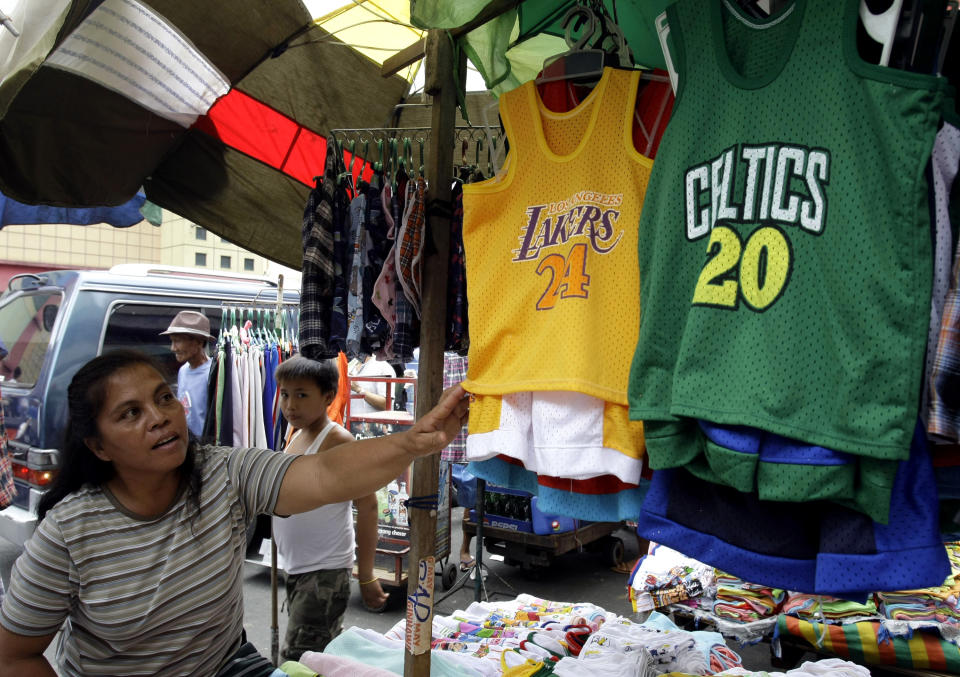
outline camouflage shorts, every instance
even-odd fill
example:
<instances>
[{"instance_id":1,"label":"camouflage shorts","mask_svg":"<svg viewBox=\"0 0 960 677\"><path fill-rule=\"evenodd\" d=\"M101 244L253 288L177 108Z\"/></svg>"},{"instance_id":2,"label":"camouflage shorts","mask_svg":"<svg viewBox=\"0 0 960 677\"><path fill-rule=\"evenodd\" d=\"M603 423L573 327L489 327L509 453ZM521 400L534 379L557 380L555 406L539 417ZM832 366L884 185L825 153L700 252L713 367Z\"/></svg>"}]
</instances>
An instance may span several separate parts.
<instances>
[{"instance_id":1,"label":"camouflage shorts","mask_svg":"<svg viewBox=\"0 0 960 677\"><path fill-rule=\"evenodd\" d=\"M299 574L287 574L286 581L288 620L284 647L280 655L284 661L297 661L304 651L323 651L327 644L342 631L342 624L350 594L351 569L321 570Z\"/></svg>"}]
</instances>

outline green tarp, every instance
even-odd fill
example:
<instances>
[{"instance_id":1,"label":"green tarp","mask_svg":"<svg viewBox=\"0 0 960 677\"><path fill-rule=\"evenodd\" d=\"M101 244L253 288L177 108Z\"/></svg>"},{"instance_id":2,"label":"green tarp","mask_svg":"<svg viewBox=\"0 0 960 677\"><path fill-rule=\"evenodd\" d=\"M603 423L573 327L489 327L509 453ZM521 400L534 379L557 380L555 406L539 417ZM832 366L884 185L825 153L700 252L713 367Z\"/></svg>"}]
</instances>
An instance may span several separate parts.
<instances>
[{"instance_id":1,"label":"green tarp","mask_svg":"<svg viewBox=\"0 0 960 677\"><path fill-rule=\"evenodd\" d=\"M507 91L534 77L547 57L566 51L561 22L567 10L578 3L573 0L526 0L515 8L466 35L464 45L470 59L483 76L487 87L497 94ZM635 63L650 68L666 68L655 26L655 19L672 0L604 0L605 7L615 16L632 50ZM472 19L488 4L490 0L411 0L411 23L422 28L454 28L465 24Z\"/></svg>"}]
</instances>

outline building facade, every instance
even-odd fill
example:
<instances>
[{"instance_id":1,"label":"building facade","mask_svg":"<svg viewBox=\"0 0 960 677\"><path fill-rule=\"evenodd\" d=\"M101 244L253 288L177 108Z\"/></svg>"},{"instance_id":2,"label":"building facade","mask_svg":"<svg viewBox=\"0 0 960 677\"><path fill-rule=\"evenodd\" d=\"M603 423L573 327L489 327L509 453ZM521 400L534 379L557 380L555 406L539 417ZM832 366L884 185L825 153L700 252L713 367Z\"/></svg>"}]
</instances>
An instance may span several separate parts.
<instances>
[{"instance_id":1,"label":"building facade","mask_svg":"<svg viewBox=\"0 0 960 677\"><path fill-rule=\"evenodd\" d=\"M148 263L270 277L285 274L285 286L299 287L299 273L246 250L167 210L163 210L162 226L156 227L145 221L128 228L117 228L104 224L81 226L57 224L9 225L0 229L0 290L5 289L9 279L15 275L54 269L106 269L120 263Z\"/></svg>"}]
</instances>

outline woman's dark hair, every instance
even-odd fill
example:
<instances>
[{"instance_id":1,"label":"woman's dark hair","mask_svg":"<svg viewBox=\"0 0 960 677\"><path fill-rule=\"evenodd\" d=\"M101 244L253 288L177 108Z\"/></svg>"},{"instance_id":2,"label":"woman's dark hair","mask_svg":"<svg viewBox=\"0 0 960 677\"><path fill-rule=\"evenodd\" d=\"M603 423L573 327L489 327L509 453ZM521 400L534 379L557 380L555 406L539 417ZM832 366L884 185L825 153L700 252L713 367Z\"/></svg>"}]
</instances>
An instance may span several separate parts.
<instances>
[{"instance_id":1,"label":"woman's dark hair","mask_svg":"<svg viewBox=\"0 0 960 677\"><path fill-rule=\"evenodd\" d=\"M327 359L316 360L307 358L300 355L295 355L283 361L275 371L275 380L279 383L292 380L304 380L313 381L323 394L331 393L336 394L338 390L339 372L336 364L333 360Z\"/></svg>"},{"instance_id":2,"label":"woman's dark hair","mask_svg":"<svg viewBox=\"0 0 960 677\"><path fill-rule=\"evenodd\" d=\"M38 503L37 511L39 520L63 498L85 485L102 486L115 475L114 464L98 458L87 446L83 440L100 435L96 422L107 396L107 381L116 372L140 365L146 365L162 374L162 370L156 361L146 354L133 350L114 350L95 358L84 365L74 376L68 388L68 422L61 451L61 466L55 478ZM197 443L191 437L182 469L182 476L187 482L188 499L199 509L199 496L201 485L201 475L196 463Z\"/></svg>"}]
</instances>

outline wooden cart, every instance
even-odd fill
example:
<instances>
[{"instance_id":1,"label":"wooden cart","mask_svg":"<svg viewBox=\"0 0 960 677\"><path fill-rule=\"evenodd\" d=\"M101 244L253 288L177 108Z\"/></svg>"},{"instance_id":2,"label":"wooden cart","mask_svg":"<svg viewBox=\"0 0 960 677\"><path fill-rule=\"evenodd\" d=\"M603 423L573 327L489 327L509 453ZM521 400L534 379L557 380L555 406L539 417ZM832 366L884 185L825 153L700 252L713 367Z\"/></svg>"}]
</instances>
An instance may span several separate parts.
<instances>
[{"instance_id":1,"label":"wooden cart","mask_svg":"<svg viewBox=\"0 0 960 677\"><path fill-rule=\"evenodd\" d=\"M506 564L520 567L525 570L533 570L539 567L549 567L555 558L569 552L585 549L597 552L613 567L623 562L624 548L623 540L611 534L621 527L623 523L605 522L582 523L572 531L543 535L503 528L484 523L482 529L482 536L485 548L490 553L502 555ZM475 536L477 531L477 522L464 519L465 535Z\"/></svg>"}]
</instances>

